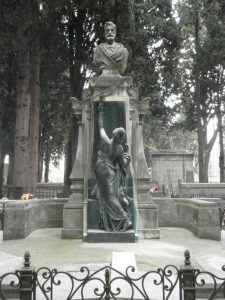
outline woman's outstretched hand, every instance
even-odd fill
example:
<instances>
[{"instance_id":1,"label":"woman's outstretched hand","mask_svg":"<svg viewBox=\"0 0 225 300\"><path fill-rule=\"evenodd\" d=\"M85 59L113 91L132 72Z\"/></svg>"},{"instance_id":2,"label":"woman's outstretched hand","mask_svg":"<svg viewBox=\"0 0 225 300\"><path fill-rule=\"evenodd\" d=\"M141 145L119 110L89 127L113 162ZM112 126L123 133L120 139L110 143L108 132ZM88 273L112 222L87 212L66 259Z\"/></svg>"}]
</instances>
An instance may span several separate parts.
<instances>
[{"instance_id":1,"label":"woman's outstretched hand","mask_svg":"<svg viewBox=\"0 0 225 300\"><path fill-rule=\"evenodd\" d=\"M99 104L98 108L99 112L103 112L104 108L104 105L102 101L100 101Z\"/></svg>"},{"instance_id":2,"label":"woman's outstretched hand","mask_svg":"<svg viewBox=\"0 0 225 300\"><path fill-rule=\"evenodd\" d=\"M104 104L103 98L101 95L98 108L99 110L99 112L103 112Z\"/></svg>"}]
</instances>

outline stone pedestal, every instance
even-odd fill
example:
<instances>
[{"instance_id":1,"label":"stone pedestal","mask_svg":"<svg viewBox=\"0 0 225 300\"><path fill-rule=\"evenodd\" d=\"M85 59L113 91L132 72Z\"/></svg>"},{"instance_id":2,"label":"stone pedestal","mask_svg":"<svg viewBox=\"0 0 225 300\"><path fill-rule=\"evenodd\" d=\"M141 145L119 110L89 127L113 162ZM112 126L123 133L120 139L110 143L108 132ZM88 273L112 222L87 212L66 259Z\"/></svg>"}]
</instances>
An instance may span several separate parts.
<instances>
[{"instance_id":1,"label":"stone pedestal","mask_svg":"<svg viewBox=\"0 0 225 300\"><path fill-rule=\"evenodd\" d=\"M145 179L142 178L137 181L137 187L138 209L139 216L138 229L138 237L142 239L155 239L160 238L160 231L158 227L158 206L153 202L150 194L149 193L149 180Z\"/></svg>"},{"instance_id":2,"label":"stone pedestal","mask_svg":"<svg viewBox=\"0 0 225 300\"><path fill-rule=\"evenodd\" d=\"M149 98L139 102L137 91L132 85L132 79L129 77L124 77L114 74L103 75L97 77L91 78L89 82L89 88L83 92L83 97L82 102L73 97L73 107L76 115L80 120L79 136L77 154L71 176L72 186L71 184L72 193L68 203L64 206L62 238L83 238L84 241L91 242L135 242L140 238L159 238L158 219L158 209L151 199L149 192L150 186L150 177L144 153L142 130L142 120L144 115L147 111ZM133 220L133 229L125 232L111 232L109 233L99 229L98 220L98 212L95 200L90 200L91 196L91 192L96 182L94 170L97 158L97 152L99 149L99 131L97 121L97 113L100 96L103 97L105 113L104 125L107 135L111 138L113 129L120 127L124 127L127 134L127 141L131 158L131 163L127 175L127 195L134 199Z\"/></svg>"},{"instance_id":3,"label":"stone pedestal","mask_svg":"<svg viewBox=\"0 0 225 300\"><path fill-rule=\"evenodd\" d=\"M72 103L75 114L79 121L79 131L78 142L77 153L75 161L70 177L72 183L70 189L71 187L72 192L67 203L64 207L63 212L63 220L62 239L83 239L83 234L84 222L85 218L83 217L84 213L84 209L85 185L85 174L86 170L85 163L86 155L84 151L85 144L84 141L84 126L82 122L84 115L82 102L75 98L71 98Z\"/></svg>"},{"instance_id":4,"label":"stone pedestal","mask_svg":"<svg viewBox=\"0 0 225 300\"><path fill-rule=\"evenodd\" d=\"M98 230L88 229L87 232L87 236L85 240L85 242L96 243L134 243L138 240L135 237L135 233L133 229L132 230L128 230L125 232L107 232L103 230Z\"/></svg>"},{"instance_id":5,"label":"stone pedestal","mask_svg":"<svg viewBox=\"0 0 225 300\"><path fill-rule=\"evenodd\" d=\"M83 203L76 203L75 198L73 199L69 199L69 202L64 206L63 215L63 221L62 238L65 239L83 239Z\"/></svg>"}]
</instances>

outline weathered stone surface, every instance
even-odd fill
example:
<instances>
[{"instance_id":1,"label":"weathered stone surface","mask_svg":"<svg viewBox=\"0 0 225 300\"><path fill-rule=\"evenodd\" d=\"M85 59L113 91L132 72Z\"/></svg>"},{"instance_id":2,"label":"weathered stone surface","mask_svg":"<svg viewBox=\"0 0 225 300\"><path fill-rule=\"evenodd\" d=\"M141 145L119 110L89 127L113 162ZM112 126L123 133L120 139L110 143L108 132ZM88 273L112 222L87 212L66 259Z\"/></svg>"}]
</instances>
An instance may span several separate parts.
<instances>
[{"instance_id":1,"label":"weathered stone surface","mask_svg":"<svg viewBox=\"0 0 225 300\"><path fill-rule=\"evenodd\" d=\"M214 203L198 199L169 198L154 198L154 202L158 205L159 213L159 226L168 227L182 227L187 229L194 233L198 238L202 238L216 240L221 240L221 231L220 226L218 206Z\"/></svg>"},{"instance_id":2,"label":"weathered stone surface","mask_svg":"<svg viewBox=\"0 0 225 300\"><path fill-rule=\"evenodd\" d=\"M225 198L225 183L180 183L179 188L179 192L181 197L194 198Z\"/></svg>"},{"instance_id":3,"label":"weathered stone surface","mask_svg":"<svg viewBox=\"0 0 225 300\"><path fill-rule=\"evenodd\" d=\"M160 231L158 227L158 208L156 204L154 203L139 202L138 205L138 211L139 215L138 224L138 234L139 238L144 239L151 239L160 238Z\"/></svg>"},{"instance_id":4,"label":"weathered stone surface","mask_svg":"<svg viewBox=\"0 0 225 300\"><path fill-rule=\"evenodd\" d=\"M83 237L83 203L77 203L74 201L69 201L65 206L63 212L63 221L62 238L69 239L82 239Z\"/></svg>"},{"instance_id":5,"label":"weathered stone surface","mask_svg":"<svg viewBox=\"0 0 225 300\"><path fill-rule=\"evenodd\" d=\"M133 87L131 78L126 76L121 75L126 66L127 58L126 49L119 44L115 43L115 35L116 33L114 24L110 24L106 30L111 33L106 36L106 45L99 46L95 51L94 56L94 60L102 73L97 77L90 78L89 83L89 88L83 91L82 97L83 101L82 106L78 99L73 98L73 103L74 113L81 119L79 131L78 149L71 176L72 186L71 184L72 194L64 209L64 219L68 219L63 224L62 236L73 238L74 230L83 231L83 239L86 240L88 235L89 230L98 230L98 218L97 213L90 212L90 208L94 204L87 200L94 197L92 191L96 183L95 168L100 147L100 138L98 122L98 109L100 98L104 105L104 129L110 140L115 128L123 127L126 131L127 136L128 154L131 158L131 162L127 169L126 184L126 193L128 197L133 199L133 214L132 227L134 231L133 236L137 237L139 231L144 238L154 237L159 236L157 217L157 206L152 202L149 193L150 178L144 152L142 130L142 119L148 109L149 99L146 98L139 102L137 89ZM73 214L76 214L75 218L83 224L75 223ZM80 207L79 209L72 207L75 203ZM142 222L137 221L143 218ZM123 226L123 230L127 229Z\"/></svg>"},{"instance_id":6,"label":"weathered stone surface","mask_svg":"<svg viewBox=\"0 0 225 300\"><path fill-rule=\"evenodd\" d=\"M152 176L152 180L157 182L161 185L163 185L171 190L170 193L173 192L177 193L178 189L178 180L184 181L188 178L190 181L190 174L193 173L193 152L189 152L185 150L184 151L180 150L179 151L173 150L160 150L156 151L151 151ZM171 189L172 184L172 191Z\"/></svg>"},{"instance_id":7,"label":"weathered stone surface","mask_svg":"<svg viewBox=\"0 0 225 300\"><path fill-rule=\"evenodd\" d=\"M100 96L105 97L103 98L110 97L110 101L120 101L125 97L127 96L127 92L130 86L132 86L132 81L131 77L125 76L127 77L123 77L121 76L118 75L114 76L108 76L94 77L89 79L89 83L90 89L92 92L92 100L95 101L99 101Z\"/></svg>"},{"instance_id":8,"label":"weathered stone surface","mask_svg":"<svg viewBox=\"0 0 225 300\"><path fill-rule=\"evenodd\" d=\"M116 25L112 22L108 21L110 22L106 22L104 26L104 30L106 42L97 46L94 50L93 56L94 58L94 62L99 69L99 71L106 75L111 74L122 74L125 70L127 65L128 53L127 49L120 43L116 43L115 41L116 35Z\"/></svg>"},{"instance_id":9,"label":"weathered stone surface","mask_svg":"<svg viewBox=\"0 0 225 300\"><path fill-rule=\"evenodd\" d=\"M85 242L104 243L133 243L137 241L137 237L135 237L135 233L134 230L128 230L125 232L107 232L103 230L92 229L88 229L86 239L84 240Z\"/></svg>"},{"instance_id":10,"label":"weathered stone surface","mask_svg":"<svg viewBox=\"0 0 225 300\"><path fill-rule=\"evenodd\" d=\"M59 198L61 199L46 199L38 200L35 199L23 201L12 201L5 206L4 221L3 240L16 239L21 239L25 238L33 231L40 228L57 227L62 227L63 219L63 208L68 199Z\"/></svg>"},{"instance_id":11,"label":"weathered stone surface","mask_svg":"<svg viewBox=\"0 0 225 300\"><path fill-rule=\"evenodd\" d=\"M199 238L217 240L221 240L221 233L219 221L219 214L217 204L198 199L162 198L154 198L154 203L139 203L138 207L139 215L139 228L138 233L132 229L126 237L127 242L133 242L140 238L159 238L158 221L160 226L167 227L182 227L187 229L194 233ZM37 200L36 199L23 201L6 201L5 210L5 225L3 235L3 240L16 239L21 239L25 238L33 231L40 228L57 227L62 227L63 219L63 208L68 199L49 199ZM66 231L63 228L63 238L88 238L90 243L95 238L97 242L103 241L120 242L117 234L110 236L110 239L105 239L108 232L104 232L98 229L94 220L94 216L97 217L96 201L90 200L90 208L87 215L93 215L93 220L89 219L89 236L83 234L83 222L82 218L83 214L83 207L76 204L71 208L71 217L64 222L68 222Z\"/></svg>"}]
</instances>

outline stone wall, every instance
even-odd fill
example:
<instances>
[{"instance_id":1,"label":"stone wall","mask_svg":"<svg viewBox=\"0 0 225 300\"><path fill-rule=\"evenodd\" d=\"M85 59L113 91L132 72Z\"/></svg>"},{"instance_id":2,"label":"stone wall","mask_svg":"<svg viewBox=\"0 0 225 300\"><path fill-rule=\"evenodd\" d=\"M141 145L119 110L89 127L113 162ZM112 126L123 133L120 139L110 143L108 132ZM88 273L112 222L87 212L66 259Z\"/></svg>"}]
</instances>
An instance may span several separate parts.
<instances>
[{"instance_id":1,"label":"stone wall","mask_svg":"<svg viewBox=\"0 0 225 300\"><path fill-rule=\"evenodd\" d=\"M177 192L178 188L178 180L181 180L185 182L189 181L193 181L193 153L187 152L186 151L158 150L158 151L151 152L152 180L157 182L161 185L167 186L170 190L170 192ZM172 189L171 187L172 184Z\"/></svg>"},{"instance_id":2,"label":"stone wall","mask_svg":"<svg viewBox=\"0 0 225 300\"><path fill-rule=\"evenodd\" d=\"M181 197L190 198L225 198L225 183L180 183L179 188L179 193Z\"/></svg>"},{"instance_id":3,"label":"stone wall","mask_svg":"<svg viewBox=\"0 0 225 300\"><path fill-rule=\"evenodd\" d=\"M217 240L221 240L221 233L219 221L219 215L218 206L214 203L198 199L165 198L152 198L157 206L158 204L159 226L168 227L180 227L188 229L192 232L199 238L203 238ZM63 227L63 208L68 199L52 199L19 201L7 201L5 205L5 210L3 238L4 240L15 239L21 239L25 238L33 231L40 228L59 227ZM142 215L143 220L140 222L145 222L149 217Z\"/></svg>"},{"instance_id":4,"label":"stone wall","mask_svg":"<svg viewBox=\"0 0 225 300\"><path fill-rule=\"evenodd\" d=\"M221 240L221 233L219 217L219 212L217 204L210 202L198 199L169 198L153 198L154 202L158 205L159 215L159 227L180 227L185 228L191 231L196 237L201 238L216 240Z\"/></svg>"},{"instance_id":5,"label":"stone wall","mask_svg":"<svg viewBox=\"0 0 225 300\"><path fill-rule=\"evenodd\" d=\"M37 229L41 228L58 227L62 227L63 221L63 208L68 199L63 198L59 199L47 199L37 200L35 199L23 201L13 201L5 203L4 221L3 240L16 239L21 239L25 238L32 232Z\"/></svg>"}]
</instances>

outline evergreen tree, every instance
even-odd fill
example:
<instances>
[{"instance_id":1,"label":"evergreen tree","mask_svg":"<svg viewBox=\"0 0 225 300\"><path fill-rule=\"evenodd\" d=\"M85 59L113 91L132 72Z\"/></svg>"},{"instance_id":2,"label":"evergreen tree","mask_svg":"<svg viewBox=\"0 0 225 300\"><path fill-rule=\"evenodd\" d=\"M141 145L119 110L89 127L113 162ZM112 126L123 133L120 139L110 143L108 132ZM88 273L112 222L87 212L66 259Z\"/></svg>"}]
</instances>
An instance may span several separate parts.
<instances>
[{"instance_id":1,"label":"evergreen tree","mask_svg":"<svg viewBox=\"0 0 225 300\"><path fill-rule=\"evenodd\" d=\"M198 1L185 0L180 2L180 11L181 25L183 29L184 38L183 49L183 53L181 63L181 70L183 86L182 93L183 106L185 109L187 118L184 127L190 130L197 130L198 140L199 182L208 182L208 165L211 151L215 142L218 132L218 128L215 129L214 133L208 142L207 131L210 120L215 116L216 98L216 93L215 86L218 86L213 78L216 78L216 70L221 62L218 62L218 50L222 55L221 46L218 42L218 36L214 35L220 22L216 19L222 12L222 4L219 0L214 7L215 1L198 0Z\"/></svg>"}]
</instances>

